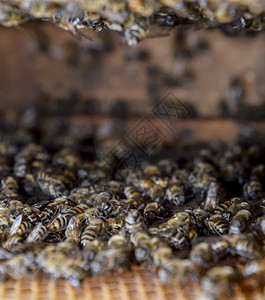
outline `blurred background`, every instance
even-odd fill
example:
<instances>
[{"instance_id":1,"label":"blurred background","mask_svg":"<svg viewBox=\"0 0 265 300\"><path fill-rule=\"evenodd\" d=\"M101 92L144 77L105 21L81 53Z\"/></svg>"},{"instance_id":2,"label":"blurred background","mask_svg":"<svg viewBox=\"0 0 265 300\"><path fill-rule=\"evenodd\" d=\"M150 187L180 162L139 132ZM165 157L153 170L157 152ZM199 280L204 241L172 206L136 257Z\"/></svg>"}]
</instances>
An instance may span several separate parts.
<instances>
[{"instance_id":1,"label":"blurred background","mask_svg":"<svg viewBox=\"0 0 265 300\"><path fill-rule=\"evenodd\" d=\"M240 132L246 135L262 136L265 131L264 119L265 115L265 33L240 33L235 35L221 29L197 30L186 28L174 29L162 28L158 31L150 32L149 36L137 46L129 47L121 34L105 30L97 33L89 31L85 34L73 36L51 24L36 22L10 28L0 27L0 109L2 116L11 118L16 114L21 114L27 121L38 116L52 122L60 120L74 125L76 131L88 124L95 126L98 140L103 140L112 137L121 138L128 132L144 117L150 118L161 129L168 140L172 142L178 140L191 142L216 138L230 142L234 141ZM171 92L190 112L187 118L175 118L176 125L171 131L152 111Z\"/></svg>"}]
</instances>

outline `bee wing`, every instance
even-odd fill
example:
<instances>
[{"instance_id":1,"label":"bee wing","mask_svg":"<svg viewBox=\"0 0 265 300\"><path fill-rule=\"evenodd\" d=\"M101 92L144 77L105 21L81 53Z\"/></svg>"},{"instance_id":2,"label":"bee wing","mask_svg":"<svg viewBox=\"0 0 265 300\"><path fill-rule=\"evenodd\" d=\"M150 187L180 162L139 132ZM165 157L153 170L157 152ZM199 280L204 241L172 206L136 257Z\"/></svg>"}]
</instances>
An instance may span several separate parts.
<instances>
[{"instance_id":1,"label":"bee wing","mask_svg":"<svg viewBox=\"0 0 265 300\"><path fill-rule=\"evenodd\" d=\"M15 235L22 221L23 214L22 214L18 216L12 225L10 229L10 235Z\"/></svg>"},{"instance_id":2,"label":"bee wing","mask_svg":"<svg viewBox=\"0 0 265 300\"><path fill-rule=\"evenodd\" d=\"M73 216L70 220L66 230L65 234L67 238L71 237L75 238L78 237L79 233L79 224L78 220L76 216Z\"/></svg>"},{"instance_id":3,"label":"bee wing","mask_svg":"<svg viewBox=\"0 0 265 300\"><path fill-rule=\"evenodd\" d=\"M49 230L43 231L46 233L40 233L40 230L43 225L41 222L37 224L27 238L26 242L27 241L29 243L39 242L44 240L48 235L49 234Z\"/></svg>"}]
</instances>

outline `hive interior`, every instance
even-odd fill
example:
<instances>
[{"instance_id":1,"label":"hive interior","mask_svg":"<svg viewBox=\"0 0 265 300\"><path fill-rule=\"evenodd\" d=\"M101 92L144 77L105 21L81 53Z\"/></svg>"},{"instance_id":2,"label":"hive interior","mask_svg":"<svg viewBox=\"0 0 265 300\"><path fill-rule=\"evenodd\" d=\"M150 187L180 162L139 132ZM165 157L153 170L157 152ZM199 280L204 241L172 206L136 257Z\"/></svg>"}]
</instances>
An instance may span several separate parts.
<instances>
[{"instance_id":1,"label":"hive interior","mask_svg":"<svg viewBox=\"0 0 265 300\"><path fill-rule=\"evenodd\" d=\"M262 292L264 269L264 201L264 114L264 91L260 83L264 78L263 57L264 33L254 36L240 35L236 40L220 35L229 45L227 55L231 62L239 56L230 71L219 74L212 67L225 61L214 47L217 31L206 33L182 30L170 32L172 36L159 41L150 39L137 48L120 51L122 38L107 32L92 42L74 40L55 28L41 23L27 25L19 29L1 29L4 34L2 52L7 59L2 69L10 71L1 74L6 85L1 88L1 98L16 104L19 110L4 103L1 124L2 187L1 191L2 215L2 257L1 272L3 280L9 277L17 278L20 274L41 270L53 278L66 277L75 287L85 275L92 276L120 266L126 269L132 265L144 263L154 268L162 282L176 280L181 284L192 281L199 284L201 296L215 297L233 295L236 287L250 277L256 279L255 288ZM57 233L50 233L42 244L28 247L25 239L39 221L47 228L56 218L56 212L44 222L43 210L58 197L69 203L61 205L62 215L69 224L68 209L82 203L99 210L97 217L101 220L104 228L98 239L103 248L93 260L93 250L98 247L94 241L83 248L76 234L94 223L88 215L78 223L71 222L74 237L68 229L68 244L64 224ZM234 210L224 207L218 220L210 223L215 208L210 209L201 224L196 218L194 208L204 208L208 193L208 199L217 197L216 207L228 200ZM22 64L11 67L10 44L14 47ZM32 82L26 84L32 89L23 88L23 71L31 69ZM20 221L29 224L29 232L14 240L18 245L6 242L28 226ZM127 92L135 80L138 84L142 77L144 81L134 94ZM133 222L137 231L144 230L149 234L136 241ZM29 218L24 210L28 207L34 207L35 220ZM225 247L218 252L212 249L217 241L222 241ZM194 254L195 245L206 241L201 252ZM205 88L211 78L216 84L209 93ZM133 187L132 197L123 193L126 186ZM19 36L24 43L17 49L14 36ZM119 73L129 61L129 66L123 79ZM154 202L152 213L146 214L146 205ZM123 227L118 241L113 235L118 232L120 223ZM243 216L232 221L236 214L244 208ZM260 259L261 270L255 270L255 262ZM178 219L183 210L188 210L184 219ZM176 196L171 198L171 188L177 188ZM172 160L165 163L170 171L160 161L165 158ZM215 275L213 266L222 266ZM58 73L51 72L53 62ZM231 197L241 197L232 204ZM114 56L117 61L112 65L110 60ZM146 167L160 164L158 169ZM203 87L197 90L206 75ZM59 260L55 269L53 259ZM140 215L135 222L133 214ZM246 56L250 62L244 65ZM157 257L163 245L163 252ZM146 132L152 133L147 139ZM245 215L250 216L246 222Z\"/></svg>"}]
</instances>

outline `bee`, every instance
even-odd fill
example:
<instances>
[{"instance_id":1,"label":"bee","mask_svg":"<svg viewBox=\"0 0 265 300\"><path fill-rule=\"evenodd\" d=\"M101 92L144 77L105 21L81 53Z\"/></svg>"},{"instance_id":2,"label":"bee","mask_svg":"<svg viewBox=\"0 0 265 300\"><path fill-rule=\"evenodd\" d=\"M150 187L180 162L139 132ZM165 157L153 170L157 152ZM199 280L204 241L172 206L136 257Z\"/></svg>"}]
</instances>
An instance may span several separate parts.
<instances>
[{"instance_id":1,"label":"bee","mask_svg":"<svg viewBox=\"0 0 265 300\"><path fill-rule=\"evenodd\" d=\"M205 225L205 221L209 216L209 212L206 211L202 209L198 208L191 211L191 219L193 223L194 224L199 227L203 227Z\"/></svg>"},{"instance_id":2,"label":"bee","mask_svg":"<svg viewBox=\"0 0 265 300\"><path fill-rule=\"evenodd\" d=\"M227 297L229 295L226 294L231 294L232 292L231 288L231 284L240 278L239 274L237 273L233 267L229 266L216 266L207 271L206 273L201 280L203 289L207 292L207 298L212 299L219 299L219 296L224 294L225 292ZM214 298L209 295L215 295L215 297Z\"/></svg>"},{"instance_id":3,"label":"bee","mask_svg":"<svg viewBox=\"0 0 265 300\"><path fill-rule=\"evenodd\" d=\"M115 248L124 247L128 245L128 239L122 235L120 234L116 234L112 236L108 241L107 246Z\"/></svg>"},{"instance_id":4,"label":"bee","mask_svg":"<svg viewBox=\"0 0 265 300\"><path fill-rule=\"evenodd\" d=\"M155 221L158 218L162 218L162 216L166 214L164 207L160 205L156 202L152 202L150 203L149 203L145 206L143 214L144 218L147 223L151 223Z\"/></svg>"},{"instance_id":5,"label":"bee","mask_svg":"<svg viewBox=\"0 0 265 300\"><path fill-rule=\"evenodd\" d=\"M128 203L129 203L131 208L136 208L136 209L141 206L144 202L144 201L143 197L142 197L140 192L135 188L131 186L126 186L124 190L124 194L126 197L128 201L125 202Z\"/></svg>"},{"instance_id":6,"label":"bee","mask_svg":"<svg viewBox=\"0 0 265 300\"><path fill-rule=\"evenodd\" d=\"M130 248L126 247L127 246L122 247L118 246L120 247L108 248L99 252L98 253L95 258L91 263L90 268L91 272L95 275L98 274L112 270L117 270L121 266L123 267L128 266L129 269L129 265L131 254Z\"/></svg>"},{"instance_id":7,"label":"bee","mask_svg":"<svg viewBox=\"0 0 265 300\"><path fill-rule=\"evenodd\" d=\"M184 204L185 202L185 196L183 188L180 188L182 187L175 185L171 185L173 186L168 187L166 191L166 199L167 199L171 202L175 204L176 206L180 206Z\"/></svg>"},{"instance_id":8,"label":"bee","mask_svg":"<svg viewBox=\"0 0 265 300\"><path fill-rule=\"evenodd\" d=\"M94 240L100 236L103 232L105 228L105 224L102 220L98 218L93 218L89 223L89 224L84 230L81 235L80 242L82 247L85 248L87 244L88 243Z\"/></svg>"},{"instance_id":9,"label":"bee","mask_svg":"<svg viewBox=\"0 0 265 300\"><path fill-rule=\"evenodd\" d=\"M51 202L41 211L40 218L43 224L48 222L55 216L59 213L61 209L59 205L57 203Z\"/></svg>"},{"instance_id":10,"label":"bee","mask_svg":"<svg viewBox=\"0 0 265 300\"><path fill-rule=\"evenodd\" d=\"M191 217L189 213L185 212L180 212L175 214L167 221L167 225L168 225L174 228L178 228L180 231L188 233L191 225Z\"/></svg>"},{"instance_id":11,"label":"bee","mask_svg":"<svg viewBox=\"0 0 265 300\"><path fill-rule=\"evenodd\" d=\"M206 219L206 223L210 230L214 233L219 235L226 234L227 234L229 229L227 220L223 217L220 215L214 214L216 215L213 215L209 218Z\"/></svg>"},{"instance_id":12,"label":"bee","mask_svg":"<svg viewBox=\"0 0 265 300\"><path fill-rule=\"evenodd\" d=\"M125 29L124 33L126 42L127 42L129 46L135 46L147 36L147 34L148 30L146 26L147 25L134 23L135 24L133 24Z\"/></svg>"},{"instance_id":13,"label":"bee","mask_svg":"<svg viewBox=\"0 0 265 300\"><path fill-rule=\"evenodd\" d=\"M162 187L158 185L154 185L156 184L151 180L141 179L139 182L139 186L140 190L144 191L144 195L145 194L150 197L153 201L158 202L164 197L164 191Z\"/></svg>"},{"instance_id":14,"label":"bee","mask_svg":"<svg viewBox=\"0 0 265 300\"><path fill-rule=\"evenodd\" d=\"M88 242L87 243L85 247L85 248L82 249L82 267L85 269L89 270L90 266L90 265L85 262L91 263L89 262L93 261L96 256L101 250L104 244L103 242L98 240L99 239L95 239L95 240Z\"/></svg>"},{"instance_id":15,"label":"bee","mask_svg":"<svg viewBox=\"0 0 265 300\"><path fill-rule=\"evenodd\" d=\"M144 228L145 227L144 224L143 219L138 210L134 209L130 209L125 216L125 229L130 233L132 233Z\"/></svg>"},{"instance_id":16,"label":"bee","mask_svg":"<svg viewBox=\"0 0 265 300\"><path fill-rule=\"evenodd\" d=\"M233 215L231 211L233 203L232 201L226 201L222 203L219 206L214 209L213 213L218 215L222 215L227 221L230 221ZM230 206L231 208L229 211Z\"/></svg>"},{"instance_id":17,"label":"bee","mask_svg":"<svg viewBox=\"0 0 265 300\"><path fill-rule=\"evenodd\" d=\"M10 229L10 235L12 236L16 235L20 236L24 236L25 235L31 231L33 227L33 224L27 221L23 221L22 218L23 218L23 214L22 214L18 216Z\"/></svg>"},{"instance_id":18,"label":"bee","mask_svg":"<svg viewBox=\"0 0 265 300\"><path fill-rule=\"evenodd\" d=\"M5 262L3 266L2 264L1 267L0 271L3 278L4 279L8 278L8 277L12 278L16 278L27 273L33 269L34 265L34 256L30 253L26 254L19 254L14 256Z\"/></svg>"},{"instance_id":19,"label":"bee","mask_svg":"<svg viewBox=\"0 0 265 300\"><path fill-rule=\"evenodd\" d=\"M250 180L250 181L244 184L243 189L243 194L246 199L258 200L262 198L263 187L262 186L261 182L257 180Z\"/></svg>"},{"instance_id":20,"label":"bee","mask_svg":"<svg viewBox=\"0 0 265 300\"><path fill-rule=\"evenodd\" d=\"M213 211L219 203L223 200L225 196L225 192L223 188L216 182L212 182L209 187L208 192L207 190L206 203L205 201L204 209L207 211Z\"/></svg>"},{"instance_id":21,"label":"bee","mask_svg":"<svg viewBox=\"0 0 265 300\"><path fill-rule=\"evenodd\" d=\"M26 240L26 242L31 244L32 243L38 243L43 241L48 236L49 232L50 232L48 227L47 226L42 224L43 223L38 223L33 229L28 236Z\"/></svg>"},{"instance_id":22,"label":"bee","mask_svg":"<svg viewBox=\"0 0 265 300\"><path fill-rule=\"evenodd\" d=\"M181 232L179 231L177 231L177 233L168 239L169 245L175 249L177 249L179 250L188 248L189 244L187 237Z\"/></svg>"},{"instance_id":23,"label":"bee","mask_svg":"<svg viewBox=\"0 0 265 300\"><path fill-rule=\"evenodd\" d=\"M56 232L64 230L68 225L69 221L71 217L72 216L70 216L66 214L59 214L55 219L47 224L48 229L52 232Z\"/></svg>"},{"instance_id":24,"label":"bee","mask_svg":"<svg viewBox=\"0 0 265 300\"><path fill-rule=\"evenodd\" d=\"M171 176L176 169L177 169L177 165L176 162L170 159L163 159L158 161L158 166L159 170L163 176Z\"/></svg>"},{"instance_id":25,"label":"bee","mask_svg":"<svg viewBox=\"0 0 265 300\"><path fill-rule=\"evenodd\" d=\"M151 259L151 253L154 248L158 243L158 239L156 238L151 238L146 232L142 231L137 231L137 232L133 234L130 236L130 240L134 246L134 253L135 257L138 262L150 261Z\"/></svg>"},{"instance_id":26,"label":"bee","mask_svg":"<svg viewBox=\"0 0 265 300\"><path fill-rule=\"evenodd\" d=\"M10 221L10 214L11 212L9 208L2 207L4 208L0 208L0 226L5 226L7 227L9 225Z\"/></svg>"},{"instance_id":27,"label":"bee","mask_svg":"<svg viewBox=\"0 0 265 300\"><path fill-rule=\"evenodd\" d=\"M38 173L36 178L36 182L43 193L48 196L57 197L66 196L68 193L66 188L62 181L54 176L51 176L45 173L41 172L42 173Z\"/></svg>"},{"instance_id":28,"label":"bee","mask_svg":"<svg viewBox=\"0 0 265 300\"><path fill-rule=\"evenodd\" d=\"M143 171L144 176L147 178L151 178L155 176L161 176L161 174L157 166L153 165L150 165L146 167Z\"/></svg>"},{"instance_id":29,"label":"bee","mask_svg":"<svg viewBox=\"0 0 265 300\"><path fill-rule=\"evenodd\" d=\"M10 236L3 242L2 247L7 250L12 250L13 247L14 249L14 247L22 244L24 240L24 237L19 235L12 235L14 236Z\"/></svg>"},{"instance_id":30,"label":"bee","mask_svg":"<svg viewBox=\"0 0 265 300\"><path fill-rule=\"evenodd\" d=\"M230 251L232 255L238 255L246 258L253 259L258 259L263 257L263 252L262 248L260 244L255 237L248 234L242 234L238 235L229 236L225 239L230 243Z\"/></svg>"},{"instance_id":31,"label":"bee","mask_svg":"<svg viewBox=\"0 0 265 300\"><path fill-rule=\"evenodd\" d=\"M108 231L112 234L116 234L123 228L124 224L124 215L118 215L117 217L109 218L106 220L106 224Z\"/></svg>"},{"instance_id":32,"label":"bee","mask_svg":"<svg viewBox=\"0 0 265 300\"><path fill-rule=\"evenodd\" d=\"M229 251L229 249L230 245L228 241L224 239L219 239L217 240L212 242L211 244L211 248L214 255L213 256L214 259L218 259L224 257Z\"/></svg>"},{"instance_id":33,"label":"bee","mask_svg":"<svg viewBox=\"0 0 265 300\"><path fill-rule=\"evenodd\" d=\"M262 259L254 260L251 261L247 263L243 271L243 275L246 277L249 277L253 275L260 275L264 277L265 271L265 260L263 257Z\"/></svg>"},{"instance_id":34,"label":"bee","mask_svg":"<svg viewBox=\"0 0 265 300\"><path fill-rule=\"evenodd\" d=\"M203 267L207 269L209 268L212 260L212 253L211 248L209 244L205 242L203 242L198 244L193 247L190 253L190 260L195 264Z\"/></svg>"},{"instance_id":35,"label":"bee","mask_svg":"<svg viewBox=\"0 0 265 300\"><path fill-rule=\"evenodd\" d=\"M68 217L69 216L72 217L72 216L84 213L87 208L88 210L88 206L85 204L80 204L72 208L68 209L66 213Z\"/></svg>"},{"instance_id":36,"label":"bee","mask_svg":"<svg viewBox=\"0 0 265 300\"><path fill-rule=\"evenodd\" d=\"M229 225L229 234L239 234L247 230L248 227L252 218L252 214L248 210L242 209L244 210L241 210L234 216Z\"/></svg>"},{"instance_id":37,"label":"bee","mask_svg":"<svg viewBox=\"0 0 265 300\"><path fill-rule=\"evenodd\" d=\"M158 245L152 249L151 255L153 263L156 267L162 267L166 264L167 264L170 259L171 259L173 252L172 248L162 243Z\"/></svg>"},{"instance_id":38,"label":"bee","mask_svg":"<svg viewBox=\"0 0 265 300\"><path fill-rule=\"evenodd\" d=\"M1 188L4 189L9 189L15 191L13 192L17 192L19 188L17 181L13 178L13 177L9 176L6 178L1 180Z\"/></svg>"},{"instance_id":39,"label":"bee","mask_svg":"<svg viewBox=\"0 0 265 300\"><path fill-rule=\"evenodd\" d=\"M39 220L40 215L41 217L41 212L36 208L29 207L25 207L23 210L23 218L28 220L30 222L34 224L36 224Z\"/></svg>"}]
</instances>

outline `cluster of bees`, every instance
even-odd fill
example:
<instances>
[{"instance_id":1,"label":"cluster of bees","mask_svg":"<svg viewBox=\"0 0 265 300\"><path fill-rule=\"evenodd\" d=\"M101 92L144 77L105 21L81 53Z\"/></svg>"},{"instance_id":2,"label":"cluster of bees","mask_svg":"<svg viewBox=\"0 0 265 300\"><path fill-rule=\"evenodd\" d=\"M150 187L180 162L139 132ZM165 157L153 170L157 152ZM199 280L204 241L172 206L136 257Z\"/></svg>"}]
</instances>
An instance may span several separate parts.
<instances>
[{"instance_id":1,"label":"cluster of bees","mask_svg":"<svg viewBox=\"0 0 265 300\"><path fill-rule=\"evenodd\" d=\"M40 143L36 142L41 138L25 140L19 131L9 139L4 134L0 144L1 174L0 207L0 276L2 280L10 277L16 278L24 273L42 271L53 279L64 278L76 286L88 275L95 275L113 270L118 271L121 267L130 269L134 264L146 264L155 268L162 283L177 280L181 282L192 281L199 282L207 294L222 292L225 285L228 294L232 292L231 284L245 278L255 276L264 284L265 261L264 256L265 227L264 196L265 174L264 148L257 146L236 146L229 148L223 145L217 147L206 145L179 150L174 149L172 158L163 159L163 154L143 160L139 165L132 169L116 170L119 163L118 153L99 158L90 159L78 149L65 148L49 151ZM122 177L117 178L117 170Z\"/></svg>"},{"instance_id":2,"label":"cluster of bees","mask_svg":"<svg viewBox=\"0 0 265 300\"><path fill-rule=\"evenodd\" d=\"M41 19L54 22L58 26L70 32L75 35L82 35L84 30L91 29L98 31L105 29L115 30L123 33L126 41L129 45L135 45L148 36L150 28L153 25L164 28L172 28L178 25L195 24L198 28L222 26L228 32L238 32L242 30L249 30L258 31L264 29L264 6L262 1L234 1L230 0L224 1L204 1L200 0L196 1L175 1L163 0L159 1L147 0L142 1L136 0L119 1L115 0L106 0L96 1L84 0L65 2L60 1L20 0L16 0L11 3L3 1L0 5L0 24L7 26L12 26L17 25L30 19Z\"/></svg>"}]
</instances>

